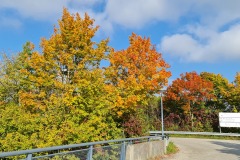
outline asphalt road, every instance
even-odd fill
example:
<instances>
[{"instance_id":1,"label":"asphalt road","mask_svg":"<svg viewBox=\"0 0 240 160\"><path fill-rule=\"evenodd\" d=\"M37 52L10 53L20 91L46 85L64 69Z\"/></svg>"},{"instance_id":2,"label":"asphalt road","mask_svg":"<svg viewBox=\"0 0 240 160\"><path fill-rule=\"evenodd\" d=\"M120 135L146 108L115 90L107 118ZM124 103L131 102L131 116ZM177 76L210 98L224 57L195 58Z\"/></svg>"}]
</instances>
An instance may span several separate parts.
<instances>
[{"instance_id":1,"label":"asphalt road","mask_svg":"<svg viewBox=\"0 0 240 160\"><path fill-rule=\"evenodd\" d=\"M163 160L240 160L240 140L222 140L206 139L186 138L172 138L170 137L169 141L173 141L176 146L178 146L179 150L180 151L176 154L168 156L170 157L163 158Z\"/></svg>"}]
</instances>

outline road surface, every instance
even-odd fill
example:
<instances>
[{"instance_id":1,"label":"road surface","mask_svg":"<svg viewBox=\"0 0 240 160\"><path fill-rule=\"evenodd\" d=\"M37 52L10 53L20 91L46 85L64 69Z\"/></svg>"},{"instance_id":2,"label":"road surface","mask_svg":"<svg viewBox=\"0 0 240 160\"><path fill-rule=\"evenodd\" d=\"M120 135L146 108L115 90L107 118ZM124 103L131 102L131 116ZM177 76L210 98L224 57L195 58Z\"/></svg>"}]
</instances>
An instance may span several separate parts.
<instances>
[{"instance_id":1,"label":"road surface","mask_svg":"<svg viewBox=\"0 0 240 160\"><path fill-rule=\"evenodd\" d=\"M169 141L173 141L175 145L179 148L179 152L176 154L163 158L163 160L240 160L240 140L222 140L206 139L186 138L172 138L170 137Z\"/></svg>"}]
</instances>

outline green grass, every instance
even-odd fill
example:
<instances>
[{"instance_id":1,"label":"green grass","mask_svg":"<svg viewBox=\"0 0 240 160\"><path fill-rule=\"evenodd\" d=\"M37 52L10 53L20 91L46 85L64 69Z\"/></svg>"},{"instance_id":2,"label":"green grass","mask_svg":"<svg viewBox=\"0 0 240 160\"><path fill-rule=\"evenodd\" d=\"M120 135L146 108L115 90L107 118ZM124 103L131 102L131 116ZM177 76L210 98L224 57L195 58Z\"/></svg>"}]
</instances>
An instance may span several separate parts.
<instances>
[{"instance_id":1,"label":"green grass","mask_svg":"<svg viewBox=\"0 0 240 160\"><path fill-rule=\"evenodd\" d=\"M178 148L177 147L174 143L170 141L167 147L167 153L165 154L176 154L174 153L178 152Z\"/></svg>"},{"instance_id":2,"label":"green grass","mask_svg":"<svg viewBox=\"0 0 240 160\"><path fill-rule=\"evenodd\" d=\"M169 135L169 137L174 137L189 138L194 138L209 139L214 139L229 140L240 140L240 137L226 136L217 136L203 135L186 135L178 134L180 135L176 134L171 134L173 135Z\"/></svg>"}]
</instances>

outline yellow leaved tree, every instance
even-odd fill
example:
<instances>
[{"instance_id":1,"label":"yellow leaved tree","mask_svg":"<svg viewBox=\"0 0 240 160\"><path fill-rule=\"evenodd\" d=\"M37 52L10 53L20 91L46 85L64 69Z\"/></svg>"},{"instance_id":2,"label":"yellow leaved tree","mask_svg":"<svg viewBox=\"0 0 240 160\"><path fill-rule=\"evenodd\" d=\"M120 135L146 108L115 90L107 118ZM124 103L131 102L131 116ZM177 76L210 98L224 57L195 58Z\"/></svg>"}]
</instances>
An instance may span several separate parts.
<instances>
[{"instance_id":1,"label":"yellow leaved tree","mask_svg":"<svg viewBox=\"0 0 240 160\"><path fill-rule=\"evenodd\" d=\"M87 14L82 18L79 14L71 15L65 7L62 18L59 21L59 28L55 27L53 35L48 39L42 39L41 46L43 52L34 51L32 44L28 43L20 57L25 66L13 71L14 74L21 74L19 81L15 86L19 87L19 85L25 86L14 91L14 96L12 99L16 97L17 101L10 105L9 98L4 98L8 95L1 95L1 103L5 103L1 107L1 116L0 126L1 140L0 138L1 151L41 147L74 143L112 139L119 137L120 131L117 127L117 123L115 122L111 113L114 101L110 98L103 74L104 70L100 68L100 63L104 58L109 49L108 45L108 40L103 40L97 43L92 40L99 26L94 26L94 21ZM31 130L25 129L21 129L26 122ZM20 117L18 121L13 118L6 120L8 116L15 117ZM17 116L21 113L22 117ZM29 143L24 142L28 139ZM8 115L4 117L2 114ZM13 125L9 128L9 124ZM1 87L2 91L5 88Z\"/></svg>"}]
</instances>

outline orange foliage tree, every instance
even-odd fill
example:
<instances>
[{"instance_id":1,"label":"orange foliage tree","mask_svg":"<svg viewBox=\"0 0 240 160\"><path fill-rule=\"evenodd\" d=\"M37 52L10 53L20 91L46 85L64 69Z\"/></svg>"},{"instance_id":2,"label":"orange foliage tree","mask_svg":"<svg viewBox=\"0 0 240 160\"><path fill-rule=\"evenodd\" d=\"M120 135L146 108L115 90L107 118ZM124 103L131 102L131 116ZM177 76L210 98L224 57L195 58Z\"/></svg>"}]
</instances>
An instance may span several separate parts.
<instances>
[{"instance_id":1,"label":"orange foliage tree","mask_svg":"<svg viewBox=\"0 0 240 160\"><path fill-rule=\"evenodd\" d=\"M215 99L215 97L213 93L213 83L204 79L199 75L195 72L188 72L184 74L181 74L181 77L173 81L171 85L167 88L166 95L164 100L167 107L165 108L167 112L171 112L180 114L185 113L183 114L187 114L191 117L191 121L193 124L193 112L199 110L204 107L205 102Z\"/></svg>"},{"instance_id":2,"label":"orange foliage tree","mask_svg":"<svg viewBox=\"0 0 240 160\"><path fill-rule=\"evenodd\" d=\"M116 96L115 110L119 117L123 117L125 115L132 114L137 111L141 110L142 106L146 106L153 95L158 93L168 82L168 78L171 76L171 72L166 70L171 66L166 63L162 57L161 53L157 52L155 46L151 44L150 38L143 38L133 33L129 38L130 45L127 49L118 51L112 50L109 55L110 66L106 70L106 78L110 88L112 88L112 92Z\"/></svg>"}]
</instances>

